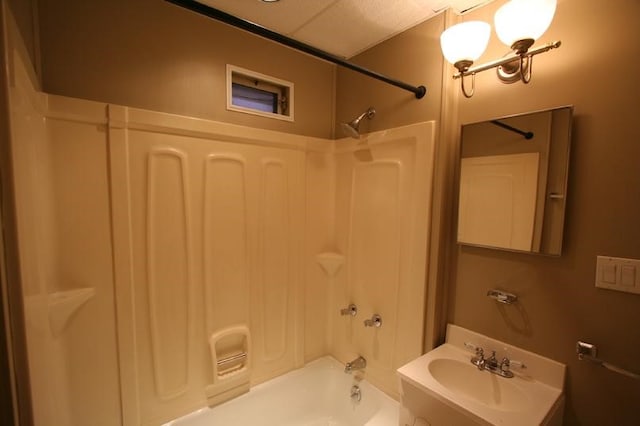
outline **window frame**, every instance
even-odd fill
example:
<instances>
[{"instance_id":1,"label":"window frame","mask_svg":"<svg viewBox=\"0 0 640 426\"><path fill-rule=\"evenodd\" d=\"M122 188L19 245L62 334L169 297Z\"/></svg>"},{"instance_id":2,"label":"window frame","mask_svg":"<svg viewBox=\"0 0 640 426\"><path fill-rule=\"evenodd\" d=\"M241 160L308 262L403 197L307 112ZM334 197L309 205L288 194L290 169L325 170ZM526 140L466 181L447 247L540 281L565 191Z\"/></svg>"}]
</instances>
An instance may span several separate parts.
<instances>
[{"instance_id":1,"label":"window frame","mask_svg":"<svg viewBox=\"0 0 640 426\"><path fill-rule=\"evenodd\" d=\"M229 64L226 65L227 110L293 122L294 120L294 84L291 82L246 69ZM233 83L239 84L248 87L251 82L258 87L256 89L276 94L277 98L278 112L274 113L262 111L233 104ZM284 94L286 101L286 110L282 113L282 107L281 100Z\"/></svg>"}]
</instances>

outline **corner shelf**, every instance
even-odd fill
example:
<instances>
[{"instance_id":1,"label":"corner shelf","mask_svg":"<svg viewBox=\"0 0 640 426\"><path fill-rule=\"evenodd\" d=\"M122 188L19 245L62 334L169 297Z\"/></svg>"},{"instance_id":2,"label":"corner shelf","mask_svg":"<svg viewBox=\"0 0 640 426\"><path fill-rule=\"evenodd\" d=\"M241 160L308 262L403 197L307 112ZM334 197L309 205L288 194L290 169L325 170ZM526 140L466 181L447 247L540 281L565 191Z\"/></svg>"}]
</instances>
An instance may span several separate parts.
<instances>
[{"instance_id":1,"label":"corner shelf","mask_svg":"<svg viewBox=\"0 0 640 426\"><path fill-rule=\"evenodd\" d=\"M59 336L66 327L69 321L79 308L85 304L88 300L94 296L96 292L94 288L87 287L66 291L55 292L48 295L49 323L53 336Z\"/></svg>"},{"instance_id":2,"label":"corner shelf","mask_svg":"<svg viewBox=\"0 0 640 426\"><path fill-rule=\"evenodd\" d=\"M338 253L328 252L324 252L316 255L316 260L326 273L330 277L334 277L345 262L345 256Z\"/></svg>"}]
</instances>

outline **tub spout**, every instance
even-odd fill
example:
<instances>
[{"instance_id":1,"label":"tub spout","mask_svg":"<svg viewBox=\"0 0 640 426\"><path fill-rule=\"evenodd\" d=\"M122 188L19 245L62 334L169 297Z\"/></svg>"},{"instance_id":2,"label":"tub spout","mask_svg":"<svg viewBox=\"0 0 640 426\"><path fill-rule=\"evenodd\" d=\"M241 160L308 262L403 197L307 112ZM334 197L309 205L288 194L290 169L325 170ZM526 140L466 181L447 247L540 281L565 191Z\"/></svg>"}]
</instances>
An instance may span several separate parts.
<instances>
[{"instance_id":1,"label":"tub spout","mask_svg":"<svg viewBox=\"0 0 640 426\"><path fill-rule=\"evenodd\" d=\"M361 356L359 356L359 357L352 361L345 364L345 370L344 368L345 373L349 374L354 371L364 369L366 366L366 359Z\"/></svg>"}]
</instances>

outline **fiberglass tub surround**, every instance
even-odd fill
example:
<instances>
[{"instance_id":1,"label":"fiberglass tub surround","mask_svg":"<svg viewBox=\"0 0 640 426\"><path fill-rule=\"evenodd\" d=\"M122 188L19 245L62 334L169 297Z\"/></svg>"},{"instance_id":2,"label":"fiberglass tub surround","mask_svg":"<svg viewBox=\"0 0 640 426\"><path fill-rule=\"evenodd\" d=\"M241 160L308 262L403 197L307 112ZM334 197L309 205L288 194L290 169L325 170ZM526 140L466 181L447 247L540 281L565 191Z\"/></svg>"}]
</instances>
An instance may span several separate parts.
<instances>
[{"instance_id":1,"label":"fiberglass tub surround","mask_svg":"<svg viewBox=\"0 0 640 426\"><path fill-rule=\"evenodd\" d=\"M368 382L343 372L344 366L331 357L325 357L308 363L304 368L293 371L252 388L249 393L212 408L204 408L188 415L167 423L163 426L251 425L270 426L355 426L386 426L398 424L398 403L373 386ZM359 401L353 386L357 386Z\"/></svg>"},{"instance_id":2,"label":"fiberglass tub surround","mask_svg":"<svg viewBox=\"0 0 640 426\"><path fill-rule=\"evenodd\" d=\"M14 84L11 101L19 240L25 299L29 364L35 423L41 426L68 424L104 426L157 426L236 395L328 354L343 362L365 357L367 382L397 398L396 369L422 352L434 152L434 122L423 122L335 141L42 93L33 82L19 46L11 45ZM341 316L339 310L352 303L358 304L358 316ZM375 313L384 319L380 327L364 327ZM342 424L362 425L359 419L346 420ZM353 379L339 367L344 381Z\"/></svg>"},{"instance_id":3,"label":"fiberglass tub surround","mask_svg":"<svg viewBox=\"0 0 640 426\"><path fill-rule=\"evenodd\" d=\"M425 122L335 141L290 134L41 93L25 77L20 56L15 56L16 81L23 82L24 99L40 98L41 106L15 112L15 119L37 112L42 132L16 149L16 175L21 194L33 194L33 199L17 201L23 247L51 244L52 250L25 252L25 294L32 295L46 283L57 283L40 294L51 295L62 308L72 304L58 292L92 287L91 297L61 324L58 335L40 336L36 327L27 329L36 423L43 426L63 424L154 425L165 423L290 371L329 353L343 363L361 355L367 360L366 381L393 396L398 396L396 369L422 352L426 263L434 146L434 122ZM56 222L39 222L47 239L31 233L30 211L46 211L49 193L64 194L55 200ZM242 359L242 380L230 381L216 367L231 367ZM340 316L340 308L357 303L358 316ZM365 327L364 321L377 314L384 318L381 327ZM70 287L57 286L59 277L78 277ZM54 281L29 272L42 270L51 268ZM211 340L225 330L242 330L227 338ZM27 321L45 317L39 310Z\"/></svg>"},{"instance_id":4,"label":"fiberglass tub surround","mask_svg":"<svg viewBox=\"0 0 640 426\"><path fill-rule=\"evenodd\" d=\"M403 414L409 424L420 419L436 424L457 425L561 425L564 405L563 391L566 367L560 363L457 326L448 324L446 343L398 369L403 389L402 403L405 408ZM497 358L494 364L492 355Z\"/></svg>"}]
</instances>

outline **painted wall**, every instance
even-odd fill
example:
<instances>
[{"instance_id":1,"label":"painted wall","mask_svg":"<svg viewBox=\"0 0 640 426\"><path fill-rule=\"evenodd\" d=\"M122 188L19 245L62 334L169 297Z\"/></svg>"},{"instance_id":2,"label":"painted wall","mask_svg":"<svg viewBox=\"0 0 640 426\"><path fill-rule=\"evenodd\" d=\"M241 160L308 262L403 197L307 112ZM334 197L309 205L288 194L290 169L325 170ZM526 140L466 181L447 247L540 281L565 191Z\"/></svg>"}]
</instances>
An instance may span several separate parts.
<instances>
[{"instance_id":1,"label":"painted wall","mask_svg":"<svg viewBox=\"0 0 640 426\"><path fill-rule=\"evenodd\" d=\"M48 93L123 105L317 137L330 137L332 132L334 77L335 66L185 10L163 1L153 0L131 0L99 1L67 0L61 1L43 0L39 2L40 33L42 60L43 90ZM228 63L292 82L295 86L295 123L226 111L225 67Z\"/></svg>"},{"instance_id":2,"label":"painted wall","mask_svg":"<svg viewBox=\"0 0 640 426\"><path fill-rule=\"evenodd\" d=\"M36 0L8 0L7 3L10 10L16 23L16 27L20 34L20 37L23 42L26 54L36 71L39 71L39 45L38 12L37 4ZM39 81L36 81L37 86L39 87Z\"/></svg>"},{"instance_id":3,"label":"painted wall","mask_svg":"<svg viewBox=\"0 0 640 426\"><path fill-rule=\"evenodd\" d=\"M563 44L559 50L536 57L532 84L502 85L490 70L477 76L475 97L464 99L455 85L457 125L505 115L570 104L575 105L575 115L568 202L563 255L557 258L518 254L479 248L462 248L455 245L455 227L450 230L451 257L448 263L448 321L555 359L568 365L566 425L637 424L640 389L637 382L588 363L578 361L575 352L576 341L582 339L598 345L602 358L620 366L638 370L637 355L640 345L640 296L595 288L595 261L598 254L640 259L640 227L637 223L640 212L640 190L635 183L639 181L640 131L634 124L639 113L640 84L634 73L621 71L616 65L623 61L635 63L640 51L639 3L634 0L623 0L612 3L559 0L556 17L542 41L560 39ZM391 66L395 74L410 76L425 70L426 59L399 62L389 47L398 41L406 51L422 49L434 62L440 60L440 53L431 48L420 35L431 23L425 23L356 58ZM340 99L356 99L364 93L378 109L387 111L389 122L405 121L404 112L378 83L362 81L357 85L345 85L347 71L339 70L337 120L355 114L355 108L344 114ZM520 303L518 309L502 309L485 296L487 289L499 287L519 295ZM505 1L498 1L465 16L463 20L482 19L492 23L494 11ZM477 62L482 63L502 56L508 49L500 43L494 33L488 50ZM452 170L456 163L440 155L439 160L449 161L445 166ZM455 69L447 67L444 84ZM447 141L441 138L439 148L445 148ZM432 109L415 105L425 113ZM443 134L453 129L442 128ZM369 106L365 101L358 108Z\"/></svg>"},{"instance_id":4,"label":"painted wall","mask_svg":"<svg viewBox=\"0 0 640 426\"><path fill-rule=\"evenodd\" d=\"M361 123L361 132L374 131L420 122L439 119L441 99L441 72L443 60L440 54L439 36L444 28L444 21L441 15L404 32L361 54L352 59L354 63L387 76L415 86L424 85L427 89L427 95L418 101L414 94L343 68L337 69L336 104L336 122L349 122L371 106L375 107L377 114L372 120ZM338 128L336 137L343 137Z\"/></svg>"}]
</instances>

